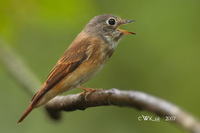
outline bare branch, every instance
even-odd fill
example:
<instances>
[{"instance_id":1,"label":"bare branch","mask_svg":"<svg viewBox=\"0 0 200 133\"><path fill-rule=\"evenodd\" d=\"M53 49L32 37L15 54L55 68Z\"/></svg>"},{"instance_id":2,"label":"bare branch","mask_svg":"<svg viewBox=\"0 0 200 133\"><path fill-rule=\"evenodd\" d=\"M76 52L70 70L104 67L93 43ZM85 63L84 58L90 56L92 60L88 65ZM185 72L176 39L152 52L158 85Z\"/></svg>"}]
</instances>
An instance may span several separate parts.
<instances>
[{"instance_id":1,"label":"bare branch","mask_svg":"<svg viewBox=\"0 0 200 133\"><path fill-rule=\"evenodd\" d=\"M125 106L139 109L140 110L145 110L153 113L158 115L159 116L164 118L167 116L172 116L176 118L174 122L176 123L185 129L191 132L195 133L200 132L200 125L196 119L194 118L189 114L185 112L177 106L171 103L164 100L139 91L123 91L116 89L111 89L109 90L96 91L90 94L87 98L87 100L85 100L85 95L80 96L82 95L79 94L63 96L58 96L53 99L46 104L46 109L52 118L57 119L59 119L61 111L85 110L86 108L98 106L106 106L110 105L121 106Z\"/></svg>"}]
</instances>

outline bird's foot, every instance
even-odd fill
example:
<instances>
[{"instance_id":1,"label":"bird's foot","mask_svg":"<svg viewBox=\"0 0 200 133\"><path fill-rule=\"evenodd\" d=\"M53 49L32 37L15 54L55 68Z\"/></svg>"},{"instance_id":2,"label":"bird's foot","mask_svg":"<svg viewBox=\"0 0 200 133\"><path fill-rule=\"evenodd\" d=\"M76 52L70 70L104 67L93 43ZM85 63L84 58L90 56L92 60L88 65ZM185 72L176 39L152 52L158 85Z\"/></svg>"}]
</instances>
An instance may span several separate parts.
<instances>
[{"instance_id":1,"label":"bird's foot","mask_svg":"<svg viewBox=\"0 0 200 133\"><path fill-rule=\"evenodd\" d=\"M84 87L79 86L78 88L82 89L84 91L79 95L82 96L83 94L87 94L85 96L85 100L88 101L87 98L87 96L91 94L92 92L100 90L104 90L102 88L96 89L92 88Z\"/></svg>"}]
</instances>

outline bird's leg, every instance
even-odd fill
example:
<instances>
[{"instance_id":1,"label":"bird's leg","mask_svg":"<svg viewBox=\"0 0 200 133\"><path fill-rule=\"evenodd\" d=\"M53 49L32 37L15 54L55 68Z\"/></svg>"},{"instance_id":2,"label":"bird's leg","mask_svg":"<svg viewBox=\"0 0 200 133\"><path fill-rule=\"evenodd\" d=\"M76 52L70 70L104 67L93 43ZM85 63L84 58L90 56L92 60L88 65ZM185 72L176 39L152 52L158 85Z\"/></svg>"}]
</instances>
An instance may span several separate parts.
<instances>
[{"instance_id":1,"label":"bird's leg","mask_svg":"<svg viewBox=\"0 0 200 133\"><path fill-rule=\"evenodd\" d=\"M87 96L91 94L93 92L99 90L104 90L100 88L100 89L89 88L87 87L78 86L77 88L79 88L83 90L83 92L79 95L81 96L86 93L88 93L85 95L85 99L87 102Z\"/></svg>"}]
</instances>

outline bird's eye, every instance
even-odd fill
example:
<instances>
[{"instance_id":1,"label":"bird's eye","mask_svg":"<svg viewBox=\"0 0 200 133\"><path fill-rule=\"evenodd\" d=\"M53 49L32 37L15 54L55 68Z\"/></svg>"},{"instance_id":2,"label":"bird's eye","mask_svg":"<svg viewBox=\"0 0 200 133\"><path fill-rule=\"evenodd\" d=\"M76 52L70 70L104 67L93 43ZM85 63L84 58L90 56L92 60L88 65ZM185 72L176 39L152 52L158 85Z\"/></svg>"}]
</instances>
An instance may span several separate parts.
<instances>
[{"instance_id":1,"label":"bird's eye","mask_svg":"<svg viewBox=\"0 0 200 133\"><path fill-rule=\"evenodd\" d=\"M110 25L115 25L116 21L115 23L115 19L111 18L113 19L109 19L108 22Z\"/></svg>"}]
</instances>

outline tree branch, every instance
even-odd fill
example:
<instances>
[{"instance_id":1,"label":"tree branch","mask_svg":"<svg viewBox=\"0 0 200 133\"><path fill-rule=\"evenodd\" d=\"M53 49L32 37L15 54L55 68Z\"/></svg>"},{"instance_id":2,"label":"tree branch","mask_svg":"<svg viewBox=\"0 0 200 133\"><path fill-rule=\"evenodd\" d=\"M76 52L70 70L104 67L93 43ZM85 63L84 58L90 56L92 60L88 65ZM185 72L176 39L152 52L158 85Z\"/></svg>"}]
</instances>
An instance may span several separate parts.
<instances>
[{"instance_id":1,"label":"tree branch","mask_svg":"<svg viewBox=\"0 0 200 133\"><path fill-rule=\"evenodd\" d=\"M176 123L186 130L195 133L200 133L200 124L194 117L187 113L177 106L173 104L161 99L142 92L136 91L122 91L115 89L111 89L109 90L95 91L88 96L86 101L85 98L85 94L81 96L79 94L63 96L58 96L54 98L45 105L46 109L52 118L56 119L60 119L60 114L62 110L64 111L83 110L90 107L101 106L115 105L116 106L125 106L139 109L140 110L145 110L150 112L156 114L161 117L170 116L176 117L175 123ZM4 41L3 42L0 37L0 58L6 69L9 74L19 83L23 86L25 90L28 90L29 94L35 93L35 89L38 88L41 84L36 77L17 55L10 49L6 45Z\"/></svg>"},{"instance_id":2,"label":"tree branch","mask_svg":"<svg viewBox=\"0 0 200 133\"><path fill-rule=\"evenodd\" d=\"M135 108L139 110L145 110L155 114L163 118L168 117L175 117L175 122L186 130L191 131L189 132L195 133L200 132L200 125L197 120L177 106L171 103L164 100L148 94L142 92L136 91L123 91L116 89L109 89L111 90L106 90L96 91L87 96L87 100L85 100L85 94L83 95L78 94L72 95L62 96L58 96L53 99L46 104L46 109L51 117L55 119L59 119L61 115L60 116L61 111L85 110L86 108L98 106L109 106L107 105L121 106L119 107L125 106Z\"/></svg>"}]
</instances>

